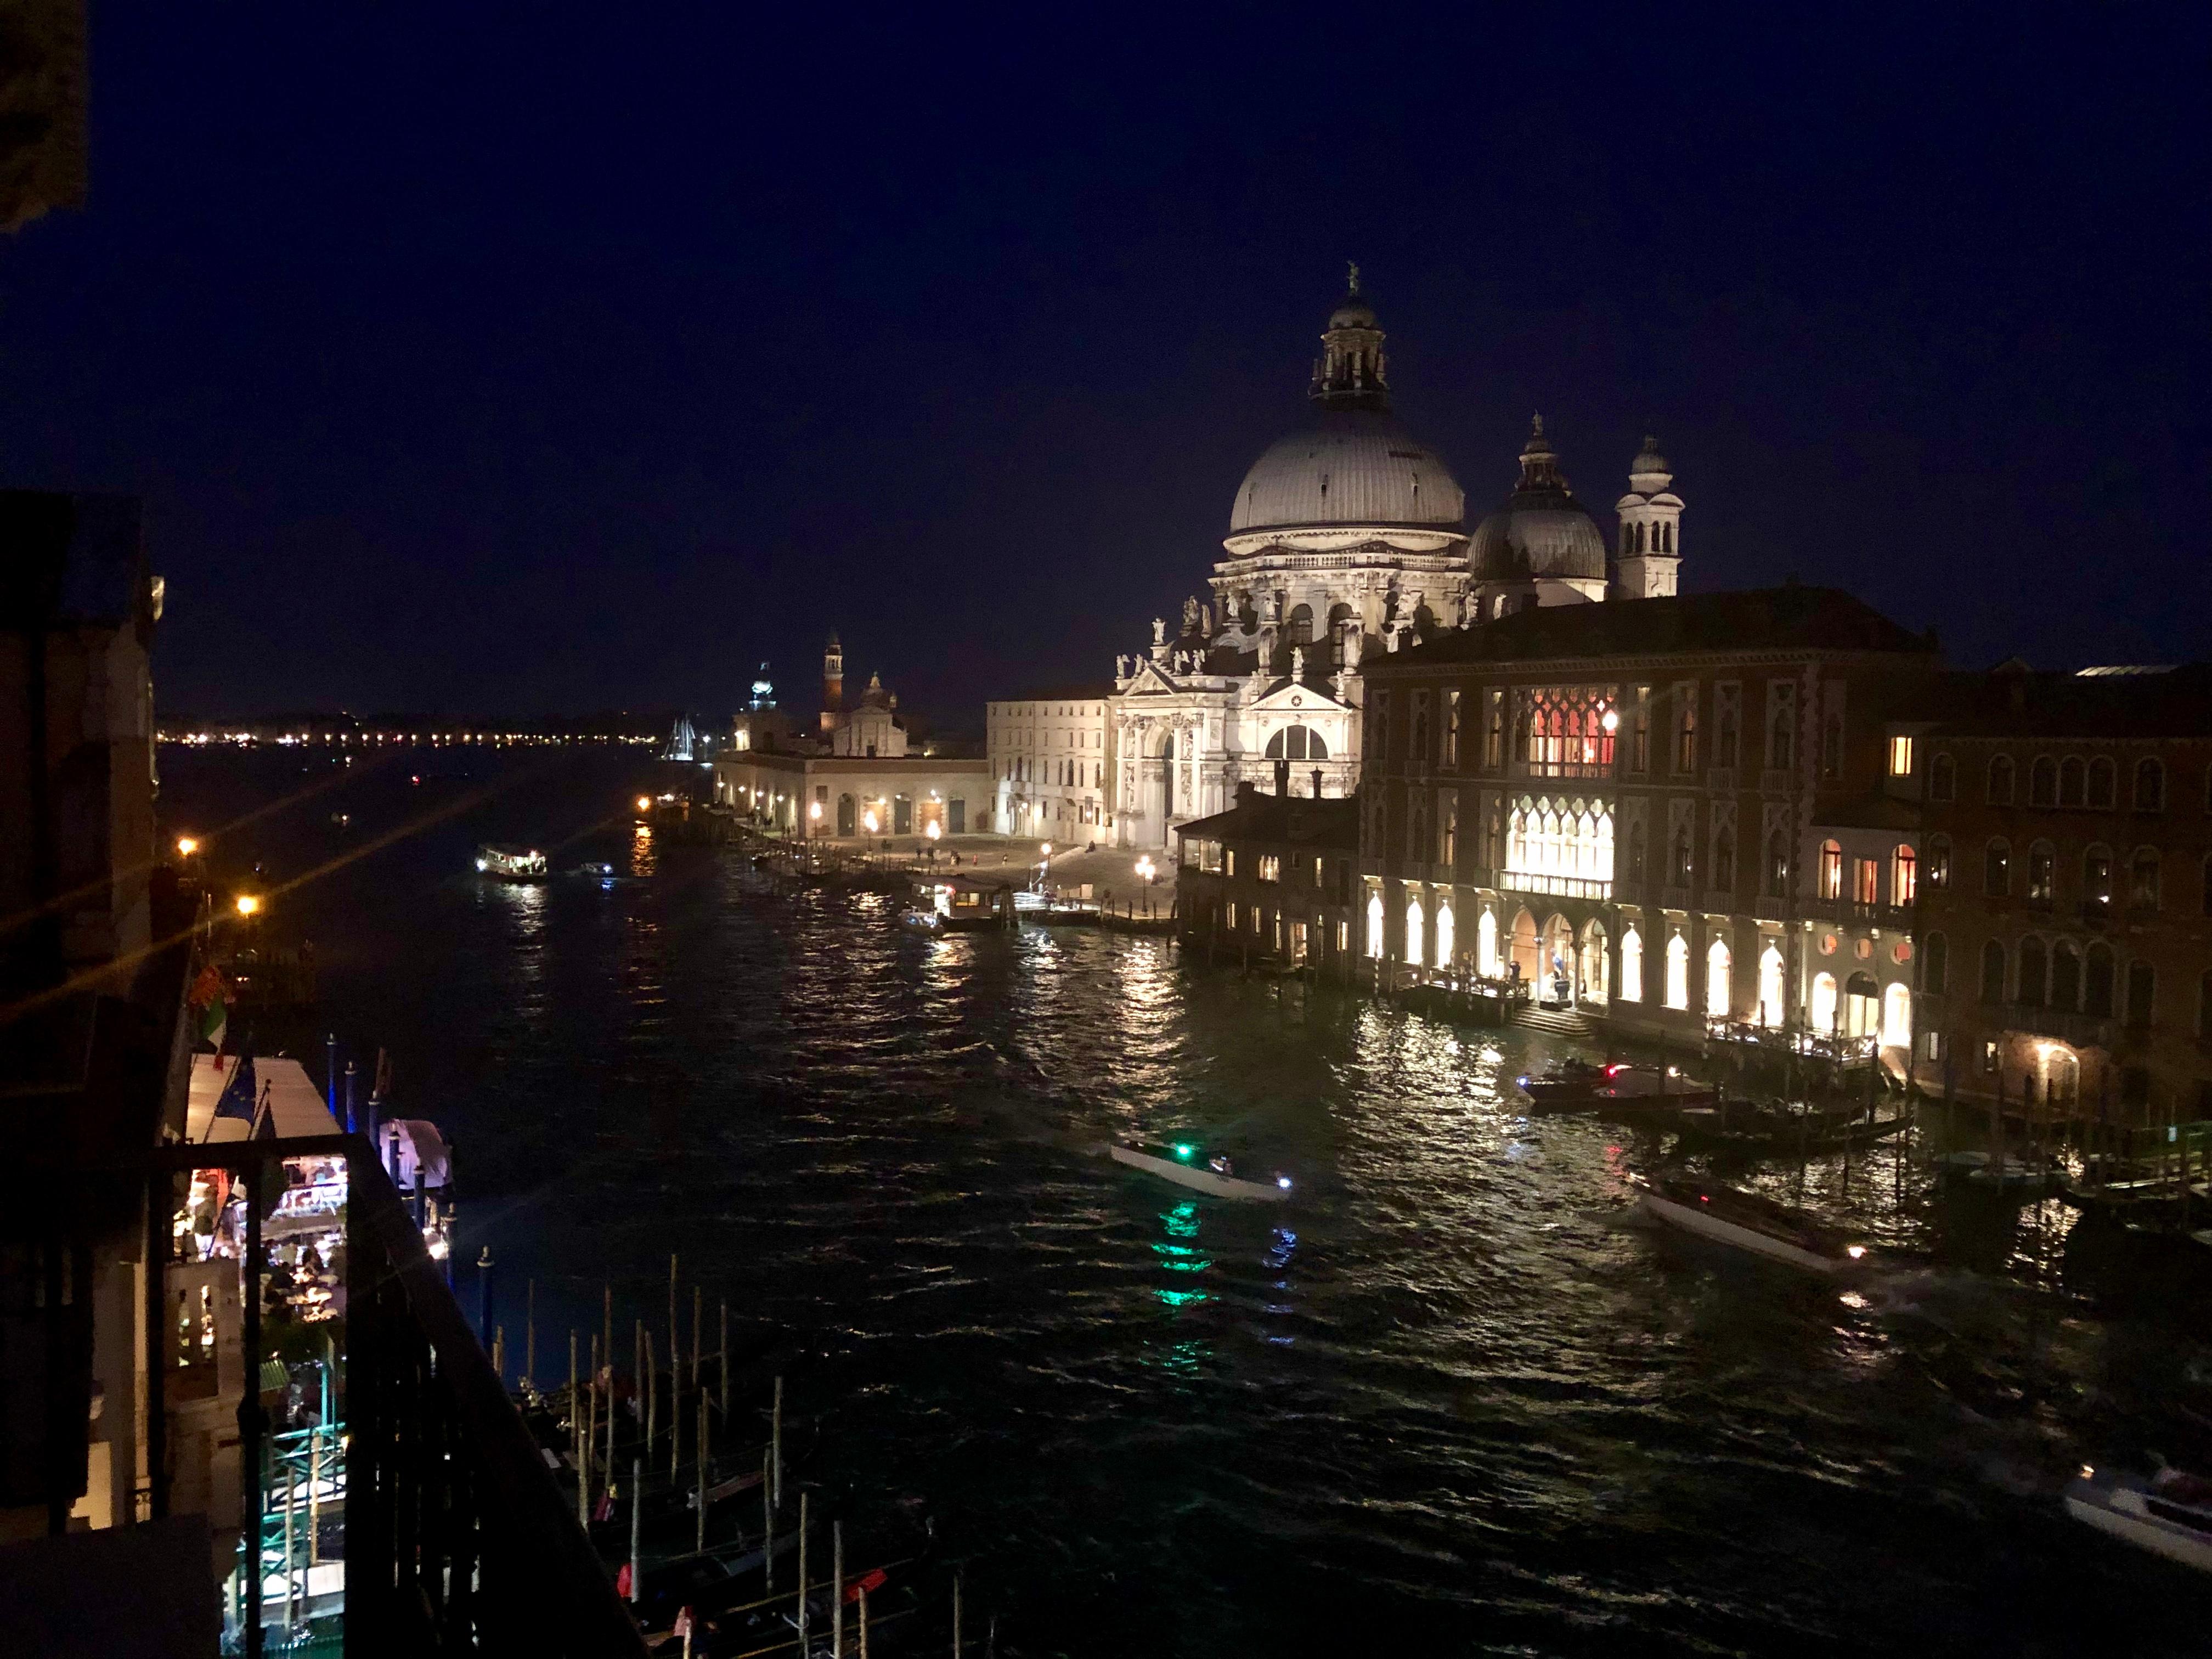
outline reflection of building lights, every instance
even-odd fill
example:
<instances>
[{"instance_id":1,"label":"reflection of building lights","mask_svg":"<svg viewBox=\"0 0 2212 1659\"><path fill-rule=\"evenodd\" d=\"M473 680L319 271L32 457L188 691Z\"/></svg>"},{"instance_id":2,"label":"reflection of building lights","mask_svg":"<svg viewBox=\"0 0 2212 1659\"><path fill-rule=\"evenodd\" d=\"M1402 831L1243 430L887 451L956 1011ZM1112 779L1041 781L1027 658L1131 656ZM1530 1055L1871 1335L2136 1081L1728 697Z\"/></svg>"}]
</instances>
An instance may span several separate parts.
<instances>
[{"instance_id":1,"label":"reflection of building lights","mask_svg":"<svg viewBox=\"0 0 2212 1659\"><path fill-rule=\"evenodd\" d=\"M262 907L262 901L258 896L242 893L237 896L234 902L237 913L243 917L250 917L258 914Z\"/></svg>"},{"instance_id":2,"label":"reflection of building lights","mask_svg":"<svg viewBox=\"0 0 2212 1659\"><path fill-rule=\"evenodd\" d=\"M176 842L176 849L179 855L188 858L197 854L199 849L199 842L191 836L179 836Z\"/></svg>"}]
</instances>

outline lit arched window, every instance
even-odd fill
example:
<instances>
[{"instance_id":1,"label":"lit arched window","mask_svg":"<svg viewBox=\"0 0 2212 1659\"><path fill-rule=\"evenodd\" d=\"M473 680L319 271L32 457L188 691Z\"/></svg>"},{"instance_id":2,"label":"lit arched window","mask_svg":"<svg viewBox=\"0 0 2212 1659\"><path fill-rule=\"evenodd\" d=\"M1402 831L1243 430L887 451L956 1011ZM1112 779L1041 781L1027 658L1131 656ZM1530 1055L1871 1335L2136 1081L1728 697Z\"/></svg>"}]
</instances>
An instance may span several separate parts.
<instances>
[{"instance_id":1,"label":"lit arched window","mask_svg":"<svg viewBox=\"0 0 2212 1659\"><path fill-rule=\"evenodd\" d=\"M2079 808L2085 804L2085 769L2083 761L2078 757L2069 757L2061 763L2058 787L2058 805L2063 807Z\"/></svg>"},{"instance_id":2,"label":"lit arched window","mask_svg":"<svg viewBox=\"0 0 2212 1659\"><path fill-rule=\"evenodd\" d=\"M1833 1035L1838 1028L1840 1013L1840 1006L1838 983L1832 974L1822 972L1815 976L1812 987L1809 1015L1813 1029L1820 1034Z\"/></svg>"},{"instance_id":3,"label":"lit arched window","mask_svg":"<svg viewBox=\"0 0 2212 1659\"><path fill-rule=\"evenodd\" d=\"M1980 994L1982 1000L1987 1003L1998 1003L2003 1001L2006 966L2005 951L2002 942L1993 939L1984 943L1982 955Z\"/></svg>"},{"instance_id":4,"label":"lit arched window","mask_svg":"<svg viewBox=\"0 0 2212 1659\"><path fill-rule=\"evenodd\" d=\"M1917 897L1917 859L1911 846L1901 844L1893 850L1892 878L1893 903L1900 908L1913 905Z\"/></svg>"},{"instance_id":5,"label":"lit arched window","mask_svg":"<svg viewBox=\"0 0 2212 1659\"><path fill-rule=\"evenodd\" d=\"M2147 757L2139 762L2136 769L2134 784L2134 808L2140 812L2156 812L2164 811L2164 772L2162 763L2155 758Z\"/></svg>"},{"instance_id":6,"label":"lit arched window","mask_svg":"<svg viewBox=\"0 0 2212 1659\"><path fill-rule=\"evenodd\" d=\"M1778 829L1770 837L1767 851L1767 891L1769 896L1784 896L1789 895L1791 878L1789 842L1784 834Z\"/></svg>"},{"instance_id":7,"label":"lit arched window","mask_svg":"<svg viewBox=\"0 0 2212 1659\"><path fill-rule=\"evenodd\" d=\"M2014 766L2009 757L2001 755L1992 758L1988 771L1986 798L1990 804L2009 805L2013 802Z\"/></svg>"},{"instance_id":8,"label":"lit arched window","mask_svg":"<svg viewBox=\"0 0 2212 1659\"><path fill-rule=\"evenodd\" d=\"M2055 852L2050 842L2039 840L2032 844L2027 855L2026 896L2030 903L2045 907L2051 903L2054 888Z\"/></svg>"},{"instance_id":9,"label":"lit arched window","mask_svg":"<svg viewBox=\"0 0 2212 1659\"><path fill-rule=\"evenodd\" d=\"M2030 787L2030 805L2048 808L2056 805L2057 797L2057 769L2056 762L2051 756L2039 757L2032 765Z\"/></svg>"},{"instance_id":10,"label":"lit arched window","mask_svg":"<svg viewBox=\"0 0 2212 1659\"><path fill-rule=\"evenodd\" d=\"M1952 845L1948 836L1939 834L1931 837L1928 844L1925 878L1928 885L1934 890L1948 890L1951 868Z\"/></svg>"},{"instance_id":11,"label":"lit arched window","mask_svg":"<svg viewBox=\"0 0 2212 1659\"><path fill-rule=\"evenodd\" d=\"M2093 845L2085 850L2083 857L2082 894L2084 909L2093 914L2100 913L2109 906L2112 895L2112 855L2110 849L2101 845Z\"/></svg>"},{"instance_id":12,"label":"lit arched window","mask_svg":"<svg viewBox=\"0 0 2212 1659\"><path fill-rule=\"evenodd\" d=\"M1384 915L1382 902L1379 893L1370 893L1366 910L1366 953L1370 958L1380 959L1383 953Z\"/></svg>"},{"instance_id":13,"label":"lit arched window","mask_svg":"<svg viewBox=\"0 0 2212 1659\"><path fill-rule=\"evenodd\" d=\"M1929 933L1923 945L1919 957L1922 989L1933 994L1942 994L1947 988L1948 961L1948 939L1942 933Z\"/></svg>"},{"instance_id":14,"label":"lit arched window","mask_svg":"<svg viewBox=\"0 0 2212 1659\"><path fill-rule=\"evenodd\" d=\"M1425 965L1423 909L1419 897L1408 901L1405 915L1405 958L1409 963L1418 966Z\"/></svg>"},{"instance_id":15,"label":"lit arched window","mask_svg":"<svg viewBox=\"0 0 2212 1659\"><path fill-rule=\"evenodd\" d=\"M2130 896L2130 907L2136 910L2155 911L2160 908L2160 859L2156 848L2144 848L2137 849L2131 862Z\"/></svg>"},{"instance_id":16,"label":"lit arched window","mask_svg":"<svg viewBox=\"0 0 2212 1659\"><path fill-rule=\"evenodd\" d=\"M1715 938L1708 950L1705 1009L1708 1018L1725 1019L1732 1010L1732 961L1730 951L1724 940Z\"/></svg>"},{"instance_id":17,"label":"lit arched window","mask_svg":"<svg viewBox=\"0 0 2212 1659\"><path fill-rule=\"evenodd\" d=\"M1949 803L1955 798L1956 764L1948 752L1937 754L1931 762L1929 788L1930 800Z\"/></svg>"},{"instance_id":18,"label":"lit arched window","mask_svg":"<svg viewBox=\"0 0 2212 1659\"><path fill-rule=\"evenodd\" d=\"M1670 936L1666 952L1666 1004L1670 1009L1686 1010L1689 1005L1689 948L1686 939L1680 933Z\"/></svg>"},{"instance_id":19,"label":"lit arched window","mask_svg":"<svg viewBox=\"0 0 2212 1659\"><path fill-rule=\"evenodd\" d=\"M1498 927L1495 915L1486 908L1479 916L1477 927L1478 971L1486 976L1495 976L1500 970L1498 951Z\"/></svg>"},{"instance_id":20,"label":"lit arched window","mask_svg":"<svg viewBox=\"0 0 2212 1659\"><path fill-rule=\"evenodd\" d=\"M1843 890L1843 852L1839 843L1831 838L1822 843L1820 852L1818 896L1826 899L1841 898Z\"/></svg>"},{"instance_id":21,"label":"lit arched window","mask_svg":"<svg viewBox=\"0 0 2212 1659\"><path fill-rule=\"evenodd\" d=\"M1992 896L2003 896L2009 892L2009 845L2003 838L1992 838L1985 850L1984 872L1984 892Z\"/></svg>"},{"instance_id":22,"label":"lit arched window","mask_svg":"<svg viewBox=\"0 0 2212 1659\"><path fill-rule=\"evenodd\" d=\"M2090 762L2087 772L2087 805L2093 810L2110 810L2116 803L2116 766L2109 757L2098 757Z\"/></svg>"},{"instance_id":23,"label":"lit arched window","mask_svg":"<svg viewBox=\"0 0 2212 1659\"><path fill-rule=\"evenodd\" d=\"M1277 732L1269 740L1266 748L1266 757L1271 760L1325 760L1329 757L1326 744L1319 733L1302 725L1296 725Z\"/></svg>"},{"instance_id":24,"label":"lit arched window","mask_svg":"<svg viewBox=\"0 0 2212 1659\"><path fill-rule=\"evenodd\" d=\"M1643 947L1639 932L1632 925L1624 933L1620 947L1620 995L1625 1000L1639 1001L1643 1000L1642 975Z\"/></svg>"}]
</instances>

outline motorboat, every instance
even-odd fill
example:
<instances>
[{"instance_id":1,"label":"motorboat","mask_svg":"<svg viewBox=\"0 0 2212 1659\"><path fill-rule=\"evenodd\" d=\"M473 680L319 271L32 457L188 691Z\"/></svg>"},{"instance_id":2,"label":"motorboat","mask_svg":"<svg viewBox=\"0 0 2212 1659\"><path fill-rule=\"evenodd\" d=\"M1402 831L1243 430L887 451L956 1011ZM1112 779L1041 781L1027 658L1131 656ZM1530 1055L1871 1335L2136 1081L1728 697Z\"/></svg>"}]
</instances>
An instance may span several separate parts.
<instances>
[{"instance_id":1,"label":"motorboat","mask_svg":"<svg viewBox=\"0 0 2212 1659\"><path fill-rule=\"evenodd\" d=\"M549 866L543 851L504 844L487 844L478 846L474 863L477 872L496 879L514 882L535 882L546 878Z\"/></svg>"},{"instance_id":2,"label":"motorboat","mask_svg":"<svg viewBox=\"0 0 2212 1659\"><path fill-rule=\"evenodd\" d=\"M2134 1546L2202 1571L2212 1571L2212 1480L2168 1467L2145 1480L2124 1475L2100 1475L2094 1468L2085 1465L2065 1494L2065 1509L2076 1519Z\"/></svg>"},{"instance_id":3,"label":"motorboat","mask_svg":"<svg viewBox=\"0 0 2212 1659\"><path fill-rule=\"evenodd\" d=\"M1515 1080L1535 1114L1666 1109L1711 1104L1719 1098L1717 1090L1681 1077L1676 1068L1640 1066L1618 1062L1600 1066L1569 1059L1540 1076L1522 1076Z\"/></svg>"},{"instance_id":4,"label":"motorboat","mask_svg":"<svg viewBox=\"0 0 2212 1659\"><path fill-rule=\"evenodd\" d=\"M1644 1212L1671 1227L1802 1269L1830 1277L1856 1270L1868 1258L1868 1248L1820 1224L1804 1212L1764 1196L1725 1185L1687 1177L1641 1178L1640 1206Z\"/></svg>"},{"instance_id":5,"label":"motorboat","mask_svg":"<svg viewBox=\"0 0 2212 1659\"><path fill-rule=\"evenodd\" d=\"M1117 1163L1153 1174L1176 1184L1218 1197L1266 1202L1288 1201L1295 1186L1290 1176L1277 1172L1263 1182L1237 1176L1230 1160L1222 1155L1202 1158L1200 1147L1194 1142L1178 1142L1157 1146L1114 1143L1105 1149Z\"/></svg>"}]
</instances>

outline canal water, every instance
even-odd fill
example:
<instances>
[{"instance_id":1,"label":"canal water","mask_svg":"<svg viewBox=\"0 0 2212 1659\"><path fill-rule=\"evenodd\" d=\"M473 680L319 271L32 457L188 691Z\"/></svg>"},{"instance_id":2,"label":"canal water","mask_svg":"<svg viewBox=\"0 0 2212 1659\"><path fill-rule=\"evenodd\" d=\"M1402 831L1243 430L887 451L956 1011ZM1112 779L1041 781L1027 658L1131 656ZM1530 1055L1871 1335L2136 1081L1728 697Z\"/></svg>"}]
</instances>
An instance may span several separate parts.
<instances>
[{"instance_id":1,"label":"canal water","mask_svg":"<svg viewBox=\"0 0 2212 1659\"><path fill-rule=\"evenodd\" d=\"M165 828L204 835L218 882L260 864L272 935L313 939L325 1024L357 1055L391 1051L399 1111L434 1119L453 1136L464 1193L462 1261L490 1243L514 1373L526 1281L537 1281L541 1373L564 1368L566 1330L597 1328L602 1282L613 1285L622 1353L633 1316L665 1329L668 1255L738 1327L790 1334L793 1407L828 1414L808 1478L855 1504L926 1502L945 1548L965 1559L972 1633L995 1612L1002 1650L1025 1655L1448 1654L2203 1653L2212 1648L2208 1581L2110 1543L2063 1516L2056 1492L2079 1462L2212 1453L2212 1356L2201 1310L2115 1322L2066 1294L2064 1211L1956 1211L1886 1152L1754 1176L1891 1247L1899 1266L1864 1293L1810 1284L1631 1225L1628 1179L1663 1152L1588 1120L1524 1118L1512 1079L1557 1054L1527 1034L1455 1027L1344 995L1298 995L1182 957L1170 942L1074 930L929 938L902 927L881 895L777 891L733 854L635 835L627 803L662 773L635 751L414 750L345 767L315 750L161 751ZM1124 1133L1199 1139L1298 1183L1285 1213L1205 1200L1088 1154L1091 1143ZM605 860L617 876L507 887L476 878L469 854L483 839L549 845L556 869Z\"/></svg>"}]
</instances>

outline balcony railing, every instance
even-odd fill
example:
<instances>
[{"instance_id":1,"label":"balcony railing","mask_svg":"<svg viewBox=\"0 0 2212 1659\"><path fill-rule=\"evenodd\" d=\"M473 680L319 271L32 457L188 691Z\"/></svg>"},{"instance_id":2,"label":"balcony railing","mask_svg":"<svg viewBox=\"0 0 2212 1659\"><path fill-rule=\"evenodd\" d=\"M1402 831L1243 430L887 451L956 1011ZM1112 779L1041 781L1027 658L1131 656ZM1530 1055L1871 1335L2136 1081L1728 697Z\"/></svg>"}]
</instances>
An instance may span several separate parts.
<instances>
[{"instance_id":1,"label":"balcony railing","mask_svg":"<svg viewBox=\"0 0 2212 1659\"><path fill-rule=\"evenodd\" d=\"M1522 892L1604 902L1611 896L1611 881L1539 872L1508 870L1498 872L1498 884L1502 889Z\"/></svg>"},{"instance_id":2,"label":"balcony railing","mask_svg":"<svg viewBox=\"0 0 2212 1659\"><path fill-rule=\"evenodd\" d=\"M311 1486L343 1511L343 1622L345 1654L524 1652L555 1656L644 1656L643 1640L426 1247L422 1235L366 1138L352 1135L189 1145L161 1149L149 1223L149 1314L163 1330L173 1200L167 1180L188 1170L227 1169L243 1180L249 1195L283 1180L282 1159L343 1157L347 1172L342 1460L307 1453ZM262 1471L297 1459L297 1449L271 1439L258 1389L249 1389L238 1412L241 1534L259 1541L269 1528ZM289 1593L294 1577L289 1543L282 1566L270 1570L258 1553L240 1578L238 1650L257 1659L270 1639L263 1601L272 1573ZM170 1508L163 1395L173 1369L165 1362L149 1371L151 1508L157 1519ZM258 1376L260 1295L251 1287L241 1299L247 1376ZM258 1218L248 1221L244 1262L265 1255Z\"/></svg>"},{"instance_id":3,"label":"balcony railing","mask_svg":"<svg viewBox=\"0 0 2212 1659\"><path fill-rule=\"evenodd\" d=\"M2092 1047L2112 1049L2123 1029L2116 1019L2057 1007L2015 1002L2006 1005L2005 1016L2009 1028L2033 1036L2054 1039L2076 1048Z\"/></svg>"},{"instance_id":4,"label":"balcony railing","mask_svg":"<svg viewBox=\"0 0 2212 1659\"><path fill-rule=\"evenodd\" d=\"M1857 926L1905 930L1912 927L1912 908L1879 902L1865 902L1844 897L1817 897L1797 901L1799 916L1808 919L1826 921L1840 926ZM1780 907L1790 901L1769 901Z\"/></svg>"},{"instance_id":5,"label":"balcony railing","mask_svg":"<svg viewBox=\"0 0 2212 1659\"><path fill-rule=\"evenodd\" d=\"M1772 1026L1723 1018L1709 1018L1706 1023L1707 1035L1712 1040L1741 1043L1845 1064L1868 1060L1875 1052L1878 1038L1872 1035L1852 1036L1841 1034L1823 1034L1790 1028Z\"/></svg>"}]
</instances>

